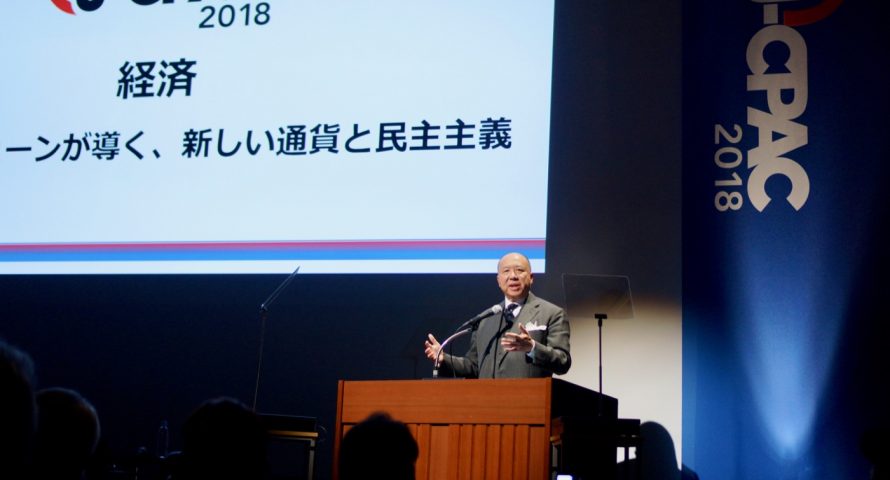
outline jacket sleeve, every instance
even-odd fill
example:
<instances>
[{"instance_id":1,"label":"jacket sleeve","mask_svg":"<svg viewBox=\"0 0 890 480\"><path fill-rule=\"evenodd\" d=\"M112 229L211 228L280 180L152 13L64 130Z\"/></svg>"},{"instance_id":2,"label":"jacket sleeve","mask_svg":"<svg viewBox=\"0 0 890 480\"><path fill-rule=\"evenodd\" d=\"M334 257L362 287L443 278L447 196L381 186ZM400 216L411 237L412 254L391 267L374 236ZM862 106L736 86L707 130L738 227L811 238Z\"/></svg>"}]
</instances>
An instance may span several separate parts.
<instances>
[{"instance_id":1,"label":"jacket sleeve","mask_svg":"<svg viewBox=\"0 0 890 480\"><path fill-rule=\"evenodd\" d=\"M561 375L566 373L571 365L570 346L569 342L570 334L570 325L563 309L556 307L548 319L546 334L538 338L534 336L536 344L529 358L533 365L546 369Z\"/></svg>"}]
</instances>

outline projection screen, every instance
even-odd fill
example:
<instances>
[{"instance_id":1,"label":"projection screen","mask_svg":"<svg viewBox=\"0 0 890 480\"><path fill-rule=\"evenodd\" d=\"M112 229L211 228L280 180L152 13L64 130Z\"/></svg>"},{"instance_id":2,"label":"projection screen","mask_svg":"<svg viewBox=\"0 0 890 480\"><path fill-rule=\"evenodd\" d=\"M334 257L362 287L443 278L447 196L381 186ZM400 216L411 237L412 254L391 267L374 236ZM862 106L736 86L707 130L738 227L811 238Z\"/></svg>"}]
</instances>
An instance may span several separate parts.
<instances>
[{"instance_id":1,"label":"projection screen","mask_svg":"<svg viewBox=\"0 0 890 480\"><path fill-rule=\"evenodd\" d=\"M507 251L522 251L532 259L536 271L544 271L554 1L518 0L425 2L415 0L234 2L199 0L39 0L0 5L0 59L6 70L0 81L0 274L103 273L288 273L299 265L303 273L492 272L494 261Z\"/></svg>"}]
</instances>

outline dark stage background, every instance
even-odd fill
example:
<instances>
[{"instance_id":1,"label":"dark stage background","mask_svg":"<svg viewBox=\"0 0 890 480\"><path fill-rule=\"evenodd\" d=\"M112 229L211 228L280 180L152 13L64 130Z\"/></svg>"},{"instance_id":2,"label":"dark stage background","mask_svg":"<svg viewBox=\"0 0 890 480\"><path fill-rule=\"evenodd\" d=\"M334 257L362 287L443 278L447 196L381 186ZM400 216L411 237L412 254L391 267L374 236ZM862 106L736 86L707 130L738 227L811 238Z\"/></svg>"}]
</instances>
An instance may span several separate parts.
<instances>
[{"instance_id":1,"label":"dark stage background","mask_svg":"<svg viewBox=\"0 0 890 480\"><path fill-rule=\"evenodd\" d=\"M535 293L562 304L562 272L630 274L637 304L649 298L680 304L680 2L608 2L558 1L556 10L546 274L536 276ZM141 445L153 449L159 421L170 420L172 446L177 448L180 425L201 400L227 394L251 403L259 335L258 306L284 277L280 275L141 275L131 276L0 276L0 335L29 352L36 360L40 387L65 386L79 390L94 403L101 417L105 447L116 453L129 453ZM326 430L333 431L337 379L417 379L431 374L427 360L418 357L427 331L443 335L466 319L501 299L493 271L491 275L299 275L270 309L258 411L315 416ZM318 460L318 479L329 476L332 444L331 440L321 443ZM510 212L509 196L504 197L504 215L521 218L522 212ZM521 186L509 186L513 195L523 195Z\"/></svg>"},{"instance_id":2,"label":"dark stage background","mask_svg":"<svg viewBox=\"0 0 890 480\"><path fill-rule=\"evenodd\" d=\"M845 1L833 15L815 25L798 27L811 52L810 105L803 120L810 128L810 143L793 156L807 166L812 184L809 203L799 216L788 208L727 218L713 211L713 123L745 123L745 108L758 100L745 91L745 46L763 22L758 2L646 1L556 1L547 240L547 273L536 275L535 293L562 304L561 273L629 274L640 325L655 332L665 321L678 330L682 305L682 379L655 394L618 400L641 406L631 414L645 419L682 392L682 460L706 480L868 478L868 464L858 451L858 437L865 428L887 422L886 351L887 247L887 156L885 115L888 107L887 7L878 2ZM95 404L102 420L105 449L118 455L153 446L159 421L169 419L174 449L182 422L201 401L221 394L252 401L259 337L258 306L283 279L284 275L0 276L0 336L30 352L37 364L39 385L75 387ZM326 430L333 431L337 379L417 379L431 374L420 348L427 331L441 336L502 297L491 275L298 275L270 310L258 411L314 416ZM640 362L606 385L631 384L677 366ZM319 447L318 478L329 477L332 443L329 438ZM523 214L510 211L510 195L523 195L521 186L492 187L504 200L504 218ZM630 337L612 334L608 349L628 351L639 348ZM802 303L819 314L773 318ZM768 186L777 206L787 185L775 181ZM805 8L823 1L786 2L782 8ZM573 352L590 352L596 345L573 343ZM835 337L827 352L822 334L829 328ZM794 422L805 405L808 423ZM818 366L820 383L815 387L804 381L814 377ZM757 135L746 129L744 150ZM580 362L570 372L596 369Z\"/></svg>"}]
</instances>

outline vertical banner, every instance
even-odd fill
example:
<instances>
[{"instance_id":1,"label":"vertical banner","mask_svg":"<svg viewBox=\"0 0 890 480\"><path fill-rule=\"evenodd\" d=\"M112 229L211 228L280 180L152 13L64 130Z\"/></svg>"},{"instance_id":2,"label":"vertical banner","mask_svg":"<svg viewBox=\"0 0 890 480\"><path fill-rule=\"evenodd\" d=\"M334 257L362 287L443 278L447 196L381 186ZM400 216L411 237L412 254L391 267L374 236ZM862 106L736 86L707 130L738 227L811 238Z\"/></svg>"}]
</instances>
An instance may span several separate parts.
<instances>
[{"instance_id":1,"label":"vertical banner","mask_svg":"<svg viewBox=\"0 0 890 480\"><path fill-rule=\"evenodd\" d=\"M886 112L890 110L886 23L886 8L878 2L757 0L721 2L689 0L684 3L683 182L684 425L683 462L705 479L866 478L868 465L858 450L858 436L870 413L856 410L856 404L869 392L857 391L842 367L856 351L845 346L845 333L861 318L850 313L870 310L857 304L859 292L873 287L875 279L863 274L871 251L882 247L875 239L886 219L887 192L882 186L887 171Z\"/></svg>"}]
</instances>

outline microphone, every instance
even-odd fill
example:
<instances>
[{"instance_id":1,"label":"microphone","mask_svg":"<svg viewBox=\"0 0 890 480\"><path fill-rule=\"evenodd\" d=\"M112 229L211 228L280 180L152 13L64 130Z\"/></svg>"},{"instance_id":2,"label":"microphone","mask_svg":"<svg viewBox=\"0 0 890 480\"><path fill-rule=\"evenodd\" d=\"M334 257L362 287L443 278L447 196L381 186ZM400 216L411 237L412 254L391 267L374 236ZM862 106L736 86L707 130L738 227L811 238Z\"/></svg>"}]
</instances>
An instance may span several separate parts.
<instances>
[{"instance_id":1,"label":"microphone","mask_svg":"<svg viewBox=\"0 0 890 480\"><path fill-rule=\"evenodd\" d=\"M479 323L484 319L502 312L503 308L500 304L496 304L472 318L459 327L453 335L440 344L439 348L436 352L433 373L433 378L438 378L438 374L441 358L447 344L452 340L477 328Z\"/></svg>"},{"instance_id":2,"label":"microphone","mask_svg":"<svg viewBox=\"0 0 890 480\"><path fill-rule=\"evenodd\" d=\"M475 330L480 322L484 319L500 313L503 311L503 307L499 304L495 305L472 318L459 327L457 330L462 330L466 328L471 328Z\"/></svg>"},{"instance_id":3,"label":"microphone","mask_svg":"<svg viewBox=\"0 0 890 480\"><path fill-rule=\"evenodd\" d=\"M274 302L281 293L294 278L300 270L300 266L297 266L293 272L280 284L260 306L259 314L260 312L261 325L258 352L258 362L256 380L252 408L255 412L256 410L263 356L266 325L266 321L270 305Z\"/></svg>"},{"instance_id":4,"label":"microphone","mask_svg":"<svg viewBox=\"0 0 890 480\"><path fill-rule=\"evenodd\" d=\"M277 298L280 294L294 278L300 270L300 266L297 266L293 272L280 284L260 306L260 312L264 313L268 312L268 308Z\"/></svg>"}]
</instances>

